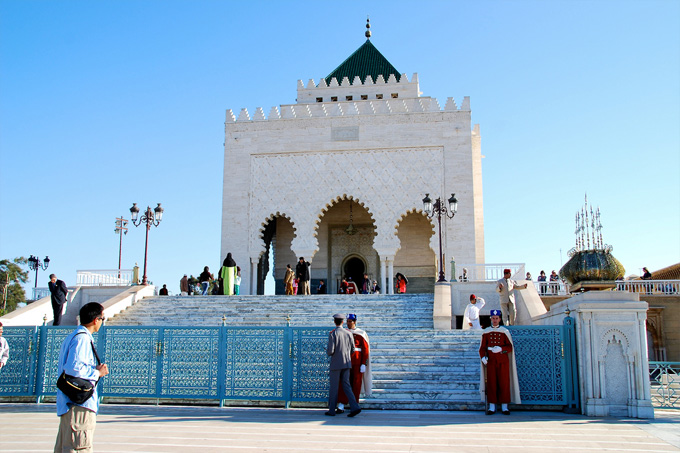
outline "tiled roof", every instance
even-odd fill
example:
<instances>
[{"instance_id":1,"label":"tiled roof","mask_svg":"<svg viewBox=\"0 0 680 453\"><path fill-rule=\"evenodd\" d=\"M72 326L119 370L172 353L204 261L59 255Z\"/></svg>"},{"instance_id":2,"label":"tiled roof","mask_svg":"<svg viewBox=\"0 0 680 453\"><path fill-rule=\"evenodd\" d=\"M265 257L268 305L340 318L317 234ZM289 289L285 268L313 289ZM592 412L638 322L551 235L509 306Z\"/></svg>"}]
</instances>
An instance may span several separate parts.
<instances>
[{"instance_id":1,"label":"tiled roof","mask_svg":"<svg viewBox=\"0 0 680 453\"><path fill-rule=\"evenodd\" d=\"M652 278L655 280L676 280L680 279L680 263L675 264L656 271L652 272Z\"/></svg>"},{"instance_id":2,"label":"tiled roof","mask_svg":"<svg viewBox=\"0 0 680 453\"><path fill-rule=\"evenodd\" d=\"M325 78L327 84L335 77L340 84L344 77L348 77L351 84L356 76L359 76L362 82L365 82L366 76L370 75L375 83L378 75L382 75L386 82L390 74L394 74L398 82L401 75L396 69L378 50L371 42L368 38L365 43L361 46L341 64Z\"/></svg>"}]
</instances>

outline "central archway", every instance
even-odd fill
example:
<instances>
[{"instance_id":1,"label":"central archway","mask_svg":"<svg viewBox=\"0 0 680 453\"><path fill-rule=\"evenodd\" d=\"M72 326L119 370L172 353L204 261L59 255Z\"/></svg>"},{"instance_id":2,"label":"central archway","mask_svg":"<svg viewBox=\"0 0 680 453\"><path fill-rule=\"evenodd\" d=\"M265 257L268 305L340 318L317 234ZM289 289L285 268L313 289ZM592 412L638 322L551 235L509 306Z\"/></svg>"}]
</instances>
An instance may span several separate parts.
<instances>
[{"instance_id":1,"label":"central archway","mask_svg":"<svg viewBox=\"0 0 680 453\"><path fill-rule=\"evenodd\" d=\"M365 260L361 257L357 255L353 255L346 258L343 263L342 267L343 271L343 276L350 277L356 284L360 291L362 286L363 280L363 276L366 271L366 264Z\"/></svg>"}]
</instances>

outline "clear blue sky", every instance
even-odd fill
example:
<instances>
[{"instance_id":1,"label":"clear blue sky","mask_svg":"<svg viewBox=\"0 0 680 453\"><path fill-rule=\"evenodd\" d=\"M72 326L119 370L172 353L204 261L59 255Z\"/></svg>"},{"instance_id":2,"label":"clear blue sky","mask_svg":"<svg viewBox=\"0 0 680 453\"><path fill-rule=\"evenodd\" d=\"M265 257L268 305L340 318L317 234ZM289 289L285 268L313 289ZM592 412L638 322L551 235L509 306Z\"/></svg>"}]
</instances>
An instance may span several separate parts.
<instances>
[{"instance_id":1,"label":"clear blue sky","mask_svg":"<svg viewBox=\"0 0 680 453\"><path fill-rule=\"evenodd\" d=\"M532 273L559 269L574 241L574 213L582 206L584 194L602 211L603 236L630 275L647 265L652 271L680 261L680 1L373 1L369 2L203 1L1 1L0 10L0 258L34 254L52 259L48 272L40 274L39 286L44 286L51 271L72 285L77 269L114 269L118 261L118 237L113 233L115 216L127 215L133 201L143 207L161 202L166 209L162 224L150 232L149 278L176 293L182 273L198 274L206 264L214 271L219 266L225 109L253 109L295 102L297 81L325 76L362 44L366 14L371 16L373 43L402 74L418 73L423 94L439 99L471 97L473 123L481 123L487 263L524 262ZM144 229L132 228L123 243L123 268L143 262Z\"/></svg>"}]
</instances>

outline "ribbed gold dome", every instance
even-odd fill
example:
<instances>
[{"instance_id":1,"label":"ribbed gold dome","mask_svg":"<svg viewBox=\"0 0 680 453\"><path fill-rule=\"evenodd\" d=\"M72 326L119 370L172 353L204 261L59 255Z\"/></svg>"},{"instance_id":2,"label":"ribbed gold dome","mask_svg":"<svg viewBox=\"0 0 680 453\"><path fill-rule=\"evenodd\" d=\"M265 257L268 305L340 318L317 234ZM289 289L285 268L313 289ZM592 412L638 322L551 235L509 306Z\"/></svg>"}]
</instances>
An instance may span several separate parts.
<instances>
[{"instance_id":1,"label":"ribbed gold dome","mask_svg":"<svg viewBox=\"0 0 680 453\"><path fill-rule=\"evenodd\" d=\"M609 250L587 250L575 252L566 264L560 269L559 274L561 278L565 279L572 285L579 282L586 281L612 281L624 276L625 270L622 264L613 256Z\"/></svg>"}]
</instances>

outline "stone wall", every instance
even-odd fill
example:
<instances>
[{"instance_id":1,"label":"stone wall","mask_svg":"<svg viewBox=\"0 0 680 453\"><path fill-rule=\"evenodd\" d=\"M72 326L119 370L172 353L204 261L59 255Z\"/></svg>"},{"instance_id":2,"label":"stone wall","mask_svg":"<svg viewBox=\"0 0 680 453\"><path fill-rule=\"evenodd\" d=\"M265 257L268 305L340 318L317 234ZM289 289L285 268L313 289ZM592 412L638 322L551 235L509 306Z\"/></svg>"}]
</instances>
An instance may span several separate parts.
<instances>
[{"instance_id":1,"label":"stone wall","mask_svg":"<svg viewBox=\"0 0 680 453\"><path fill-rule=\"evenodd\" d=\"M648 295L640 294L640 299L647 302L649 306L648 315L648 330L654 330L659 337L661 347L665 348L666 360L674 362L680 362L680 295Z\"/></svg>"}]
</instances>

